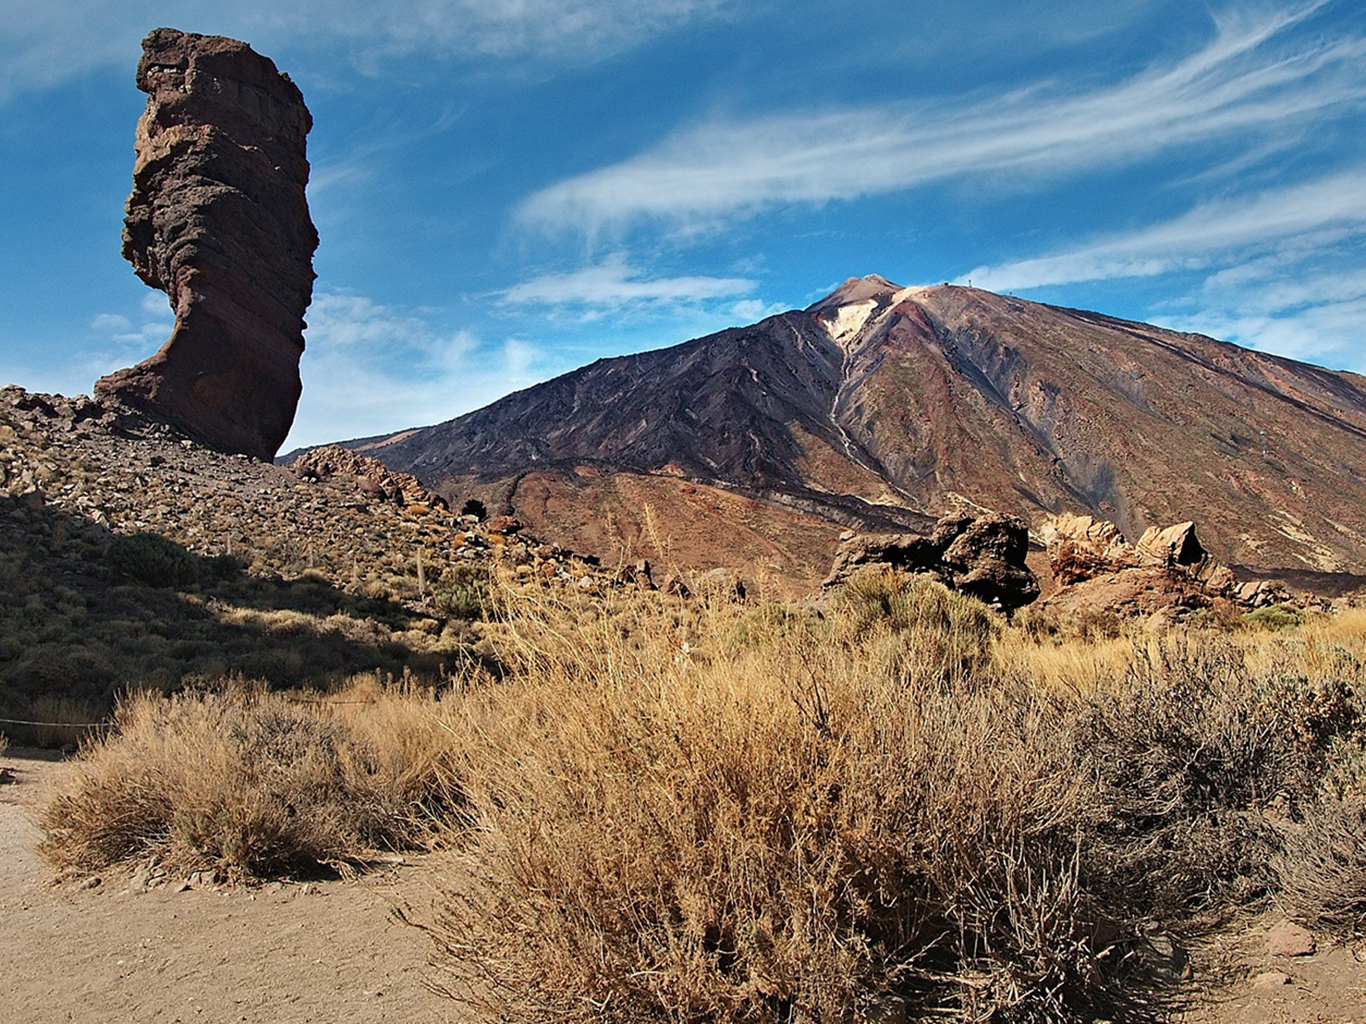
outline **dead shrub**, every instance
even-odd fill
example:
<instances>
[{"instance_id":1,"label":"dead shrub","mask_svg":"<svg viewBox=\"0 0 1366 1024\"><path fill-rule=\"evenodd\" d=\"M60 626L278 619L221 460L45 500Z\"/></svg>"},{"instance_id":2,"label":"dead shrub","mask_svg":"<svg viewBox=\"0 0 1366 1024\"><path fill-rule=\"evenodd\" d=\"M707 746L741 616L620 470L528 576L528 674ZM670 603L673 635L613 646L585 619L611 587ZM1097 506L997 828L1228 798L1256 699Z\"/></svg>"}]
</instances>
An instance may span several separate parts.
<instances>
[{"instance_id":1,"label":"dead shrub","mask_svg":"<svg viewBox=\"0 0 1366 1024\"><path fill-rule=\"evenodd\" d=\"M1204 905L1247 901L1273 890L1270 862L1278 841L1262 812L1278 801L1303 799L1307 750L1295 746L1292 726L1247 667L1240 648L1207 637L1136 648L1129 678L1112 693L1099 693L1079 722L1079 741L1095 783L1095 813L1087 829L1096 847L1096 876L1087 884L1126 915L1178 918Z\"/></svg>"},{"instance_id":2,"label":"dead shrub","mask_svg":"<svg viewBox=\"0 0 1366 1024\"><path fill-rule=\"evenodd\" d=\"M188 869L215 866L232 876L251 877L350 860L378 848L401 848L426 843L458 810L461 798L447 769L449 738L439 724L435 704L397 695L378 702L384 715L354 716L320 698L305 703L239 686L235 692L184 694L168 698L143 693L126 698L116 710L117 729L107 738L88 745L43 817L42 853L55 867L94 870L128 858L157 854L165 864Z\"/></svg>"},{"instance_id":3,"label":"dead shrub","mask_svg":"<svg viewBox=\"0 0 1366 1024\"><path fill-rule=\"evenodd\" d=\"M1016 685L950 691L937 673L922 686L891 669L883 653L806 619L758 650L702 637L713 658L658 657L667 648L623 625L574 646L552 620L518 621L509 643L535 671L468 704L470 744L461 763L477 818L465 854L471 884L447 895L444 915L432 929L461 997L509 1020L730 1021L850 1020L871 1007L906 1002L921 1010L1020 1020L1078 1019L1104 990L1104 966L1077 922L1095 919L1079 882L1078 824L1085 801L1063 708Z\"/></svg>"},{"instance_id":4,"label":"dead shrub","mask_svg":"<svg viewBox=\"0 0 1366 1024\"><path fill-rule=\"evenodd\" d=\"M1314 807L1300 823L1283 825L1283 846L1273 863L1281 885L1278 902L1289 916L1313 928L1326 929L1341 938L1361 937L1366 928L1366 801L1328 803Z\"/></svg>"}]
</instances>

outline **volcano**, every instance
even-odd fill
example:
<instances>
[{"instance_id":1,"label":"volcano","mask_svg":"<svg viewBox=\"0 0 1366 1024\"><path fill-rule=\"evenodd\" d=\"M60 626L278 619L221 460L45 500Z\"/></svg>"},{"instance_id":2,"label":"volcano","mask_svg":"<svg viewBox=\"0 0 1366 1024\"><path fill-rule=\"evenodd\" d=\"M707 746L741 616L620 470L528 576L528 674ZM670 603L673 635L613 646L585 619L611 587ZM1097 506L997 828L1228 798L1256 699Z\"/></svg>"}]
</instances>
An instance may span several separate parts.
<instances>
[{"instance_id":1,"label":"volcano","mask_svg":"<svg viewBox=\"0 0 1366 1024\"><path fill-rule=\"evenodd\" d=\"M644 555L695 568L738 566L793 586L821 577L840 532L923 529L941 513L984 508L1020 515L1034 528L1064 510L1110 519L1132 538L1151 525L1194 519L1207 548L1222 561L1261 570L1361 573L1366 567L1366 379L1222 342L1104 315L949 285L905 288L874 274L850 280L811 306L658 350L601 360L441 424L345 443L419 477L457 504L475 496L493 509L516 512L539 534L564 544L624 558Z\"/></svg>"}]
</instances>

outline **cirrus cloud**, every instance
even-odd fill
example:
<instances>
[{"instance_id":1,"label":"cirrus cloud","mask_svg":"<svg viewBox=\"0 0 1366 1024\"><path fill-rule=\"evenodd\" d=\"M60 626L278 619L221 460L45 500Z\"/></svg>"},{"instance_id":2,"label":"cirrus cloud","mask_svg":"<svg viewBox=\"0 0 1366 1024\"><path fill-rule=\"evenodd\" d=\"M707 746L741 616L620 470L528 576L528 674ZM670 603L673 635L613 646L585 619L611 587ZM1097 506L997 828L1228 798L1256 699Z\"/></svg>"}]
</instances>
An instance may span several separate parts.
<instances>
[{"instance_id":1,"label":"cirrus cloud","mask_svg":"<svg viewBox=\"0 0 1366 1024\"><path fill-rule=\"evenodd\" d=\"M1216 19L1216 35L1207 45L1173 64L1153 66L1118 83L1075 90L1054 81L984 100L939 104L901 102L847 109L806 110L747 120L713 120L678 130L654 147L618 163L561 181L531 195L516 212L522 225L548 231L616 232L641 221L662 220L688 228L751 215L785 204L815 205L906 190L943 180L994 175L1015 185L1031 177L1056 177L1147 159L1172 148L1232 137L1270 152L1292 143L1315 122L1366 102L1366 39L1348 36L1277 49L1274 42L1324 5L1320 1L1254 17L1236 13Z\"/></svg>"}]
</instances>

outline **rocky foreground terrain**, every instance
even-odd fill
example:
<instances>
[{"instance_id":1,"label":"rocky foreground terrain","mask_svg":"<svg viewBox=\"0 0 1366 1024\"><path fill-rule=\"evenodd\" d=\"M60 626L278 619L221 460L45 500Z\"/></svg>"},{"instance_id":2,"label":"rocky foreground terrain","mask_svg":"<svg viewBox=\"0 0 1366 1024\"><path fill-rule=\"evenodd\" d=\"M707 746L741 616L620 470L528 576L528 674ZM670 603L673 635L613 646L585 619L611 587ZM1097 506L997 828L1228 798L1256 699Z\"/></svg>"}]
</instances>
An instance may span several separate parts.
<instances>
[{"instance_id":1,"label":"rocky foreground terrain","mask_svg":"<svg viewBox=\"0 0 1366 1024\"><path fill-rule=\"evenodd\" d=\"M82 719L105 712L113 695L130 684L174 688L194 679L239 674L280 685L323 684L353 672L449 674L479 660L479 626L491 566L504 566L509 576L592 590L622 587L644 574L634 565L610 568L523 536L515 520L455 514L418 484L348 452L318 453L295 469L206 449L178 432L124 407L0 388L0 705L6 718L30 719L37 701L51 713ZM128 539L144 533L155 538L129 548Z\"/></svg>"},{"instance_id":2,"label":"rocky foreground terrain","mask_svg":"<svg viewBox=\"0 0 1366 1024\"><path fill-rule=\"evenodd\" d=\"M487 513L476 499L455 509L412 477L343 447L312 450L287 467L207 449L168 426L118 404L33 394L10 386L0 390L0 568L6 584L0 596L0 700L9 719L82 721L97 718L127 685L167 689L238 674L275 685L329 685L361 670L436 679L491 666L482 621L494 612L494 577L503 585L569 587L588 594L652 589L683 596L698 589L761 600L779 593L743 558L722 569L694 572L632 559L620 548L608 560L535 539L516 516ZM1045 611L1061 624L1099 615L1146 621L1155 630L1211 613L1232 616L1292 599L1283 585L1237 574L1208 556L1190 523L1126 543L1113 523L1062 516L1046 524L1047 545L1030 559L1046 571ZM1035 602L1041 587L1026 562L1029 540L1023 521L1004 515L947 515L922 532L816 534L836 552L819 567L828 589L864 567L923 573L1008 611ZM745 506L762 503L715 489L717 506L745 517Z\"/></svg>"}]
</instances>

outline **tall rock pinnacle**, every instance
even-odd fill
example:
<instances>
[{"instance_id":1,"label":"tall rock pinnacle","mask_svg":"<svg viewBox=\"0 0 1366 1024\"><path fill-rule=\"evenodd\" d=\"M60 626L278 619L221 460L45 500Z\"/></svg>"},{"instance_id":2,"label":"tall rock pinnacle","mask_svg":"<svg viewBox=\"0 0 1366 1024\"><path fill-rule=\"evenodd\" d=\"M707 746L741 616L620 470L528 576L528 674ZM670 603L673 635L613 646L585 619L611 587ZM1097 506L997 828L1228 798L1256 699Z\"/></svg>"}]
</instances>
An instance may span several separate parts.
<instances>
[{"instance_id":1,"label":"tall rock pinnacle","mask_svg":"<svg viewBox=\"0 0 1366 1024\"><path fill-rule=\"evenodd\" d=\"M304 198L307 180L306 137L313 123L298 87L270 61L240 41L158 28L146 36L135 82L150 98L136 128L134 185L127 203L122 252L144 282L167 293L176 318L170 338L151 358L98 380L96 394L115 398L164 420L211 447L271 459L290 430L301 389L298 365L304 346L302 333L314 277L311 260L319 240Z\"/></svg>"}]
</instances>

